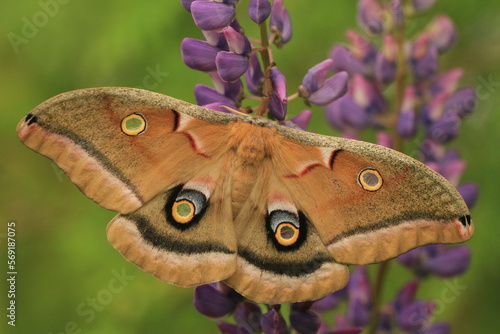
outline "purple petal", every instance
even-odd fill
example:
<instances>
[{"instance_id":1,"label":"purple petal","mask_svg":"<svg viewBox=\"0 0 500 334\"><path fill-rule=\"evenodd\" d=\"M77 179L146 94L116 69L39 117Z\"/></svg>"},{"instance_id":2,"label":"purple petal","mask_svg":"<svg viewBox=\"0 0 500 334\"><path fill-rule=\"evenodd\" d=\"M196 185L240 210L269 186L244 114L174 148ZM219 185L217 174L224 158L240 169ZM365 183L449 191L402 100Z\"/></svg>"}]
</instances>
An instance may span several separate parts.
<instances>
[{"instance_id":1,"label":"purple petal","mask_svg":"<svg viewBox=\"0 0 500 334\"><path fill-rule=\"evenodd\" d=\"M247 38L247 37L237 32L234 28L230 27L223 28L223 33L227 42L230 51L242 56L248 57L251 52L251 47L250 43Z\"/></svg>"},{"instance_id":2,"label":"purple petal","mask_svg":"<svg viewBox=\"0 0 500 334\"><path fill-rule=\"evenodd\" d=\"M332 59L328 59L310 68L304 77L302 83L302 85L308 95L316 91L323 86L327 75L332 68L333 61Z\"/></svg>"},{"instance_id":3,"label":"purple petal","mask_svg":"<svg viewBox=\"0 0 500 334\"><path fill-rule=\"evenodd\" d=\"M384 84L390 83L394 80L396 73L396 60L397 48L396 43L394 37L390 34L386 34L384 37L384 44L381 52L377 54L374 71L375 71L375 76L378 81Z\"/></svg>"},{"instance_id":4,"label":"purple petal","mask_svg":"<svg viewBox=\"0 0 500 334\"><path fill-rule=\"evenodd\" d=\"M194 293L194 305L198 312L208 317L213 318L218 318L226 315L234 311L236 305L233 299L223 294L218 290L211 284L196 286Z\"/></svg>"},{"instance_id":5,"label":"purple petal","mask_svg":"<svg viewBox=\"0 0 500 334\"><path fill-rule=\"evenodd\" d=\"M365 72L365 68L364 64L353 55L351 51L344 46L340 45L335 45L330 52L330 56L333 61L333 70L337 72L344 71L348 72L351 76L357 73L364 74Z\"/></svg>"},{"instance_id":6,"label":"purple petal","mask_svg":"<svg viewBox=\"0 0 500 334\"><path fill-rule=\"evenodd\" d=\"M226 39L223 33L219 31L211 30L209 31L207 30L202 31L206 41L211 45L221 50L228 51L229 49Z\"/></svg>"},{"instance_id":7,"label":"purple petal","mask_svg":"<svg viewBox=\"0 0 500 334\"><path fill-rule=\"evenodd\" d=\"M378 145L384 146L389 148L393 148L393 140L392 136L384 132L380 131L378 131L377 134L377 141L376 141Z\"/></svg>"},{"instance_id":8,"label":"purple petal","mask_svg":"<svg viewBox=\"0 0 500 334\"><path fill-rule=\"evenodd\" d=\"M321 318L316 313L309 311L302 312L293 310L290 314L290 321L291 325L298 333L309 334L316 334L321 325Z\"/></svg>"},{"instance_id":9,"label":"purple petal","mask_svg":"<svg viewBox=\"0 0 500 334\"><path fill-rule=\"evenodd\" d=\"M250 0L249 4L248 11L249 16L255 23L260 24L266 20L269 16L271 13L271 3L267 0Z\"/></svg>"},{"instance_id":10,"label":"purple petal","mask_svg":"<svg viewBox=\"0 0 500 334\"><path fill-rule=\"evenodd\" d=\"M273 67L270 71L270 77L273 87L274 91L281 102L287 102L286 83L286 78L277 68Z\"/></svg>"},{"instance_id":11,"label":"purple petal","mask_svg":"<svg viewBox=\"0 0 500 334\"><path fill-rule=\"evenodd\" d=\"M239 326L243 328L247 329L248 332L252 333L256 333L261 332L260 319L262 315L261 310L259 306L253 303L249 302L244 302L239 304L236 310L233 315Z\"/></svg>"},{"instance_id":12,"label":"purple petal","mask_svg":"<svg viewBox=\"0 0 500 334\"><path fill-rule=\"evenodd\" d=\"M351 84L352 92L352 96L355 102L361 107L365 109L368 114L379 113L383 112L387 108L387 104L385 100L378 87L372 82L368 80L363 76L359 74L355 74L352 78Z\"/></svg>"},{"instance_id":13,"label":"purple petal","mask_svg":"<svg viewBox=\"0 0 500 334\"><path fill-rule=\"evenodd\" d=\"M448 98L447 93L443 92L433 97L430 102L422 106L422 119L425 125L428 126L439 119L444 115L444 107L445 103Z\"/></svg>"},{"instance_id":14,"label":"purple petal","mask_svg":"<svg viewBox=\"0 0 500 334\"><path fill-rule=\"evenodd\" d=\"M479 191L478 187L475 183L469 182L470 183L465 183L458 186L457 189L463 198L469 208L472 208L476 202L478 197L478 193Z\"/></svg>"},{"instance_id":15,"label":"purple petal","mask_svg":"<svg viewBox=\"0 0 500 334\"><path fill-rule=\"evenodd\" d=\"M186 10L190 12L190 7L192 3L195 0L182 0L180 1L182 5Z\"/></svg>"},{"instance_id":16,"label":"purple petal","mask_svg":"<svg viewBox=\"0 0 500 334\"><path fill-rule=\"evenodd\" d=\"M325 117L328 123L332 126L340 131L345 131L349 127L347 123L344 121L343 116L341 110L341 102L343 98L339 98L341 99L334 101L330 104L326 106L325 111Z\"/></svg>"},{"instance_id":17,"label":"purple petal","mask_svg":"<svg viewBox=\"0 0 500 334\"><path fill-rule=\"evenodd\" d=\"M457 115L450 114L446 114L440 119L433 123L427 130L427 137L440 144L445 144L451 141L456 138L459 132L460 121Z\"/></svg>"},{"instance_id":18,"label":"purple petal","mask_svg":"<svg viewBox=\"0 0 500 334\"><path fill-rule=\"evenodd\" d=\"M414 267L417 264L419 256L420 251L419 247L409 251L405 253L400 255L397 257L397 261L403 265L404 266L408 268Z\"/></svg>"},{"instance_id":19,"label":"purple petal","mask_svg":"<svg viewBox=\"0 0 500 334\"><path fill-rule=\"evenodd\" d=\"M444 108L446 112L455 113L462 118L469 116L475 108L476 100L476 95L474 89L471 87L466 87L457 91L447 99Z\"/></svg>"},{"instance_id":20,"label":"purple petal","mask_svg":"<svg viewBox=\"0 0 500 334\"><path fill-rule=\"evenodd\" d=\"M431 272L436 275L443 278L447 278L455 276L460 274L464 272L468 269L470 262L470 249L466 246L456 246L458 247L449 248L445 253L441 254L434 258L429 259L428 266Z\"/></svg>"},{"instance_id":21,"label":"purple petal","mask_svg":"<svg viewBox=\"0 0 500 334\"><path fill-rule=\"evenodd\" d=\"M432 303L429 303L419 300L413 302L400 311L396 313L396 322L403 330L408 331L417 331L423 328L428 322L434 308Z\"/></svg>"},{"instance_id":22,"label":"purple petal","mask_svg":"<svg viewBox=\"0 0 500 334\"><path fill-rule=\"evenodd\" d=\"M463 70L460 68L456 68L446 72L438 77L433 82L431 86L431 94L435 95L442 92L445 92L449 94L453 92L456 88L460 79L463 75Z\"/></svg>"},{"instance_id":23,"label":"purple petal","mask_svg":"<svg viewBox=\"0 0 500 334\"><path fill-rule=\"evenodd\" d=\"M310 110L304 110L296 116L293 117L289 120L298 126L303 130L306 130L310 121L312 115L312 111Z\"/></svg>"},{"instance_id":24,"label":"purple petal","mask_svg":"<svg viewBox=\"0 0 500 334\"><path fill-rule=\"evenodd\" d=\"M269 107L268 105L271 114L278 120L284 120L286 116L287 110L287 103L282 101L277 95L278 94L274 93L270 96L269 103Z\"/></svg>"},{"instance_id":25,"label":"purple petal","mask_svg":"<svg viewBox=\"0 0 500 334\"><path fill-rule=\"evenodd\" d=\"M264 75L261 69L260 63L256 52L252 52L250 56L249 63L249 68L245 74L245 78L247 85L248 90L253 94L258 96L262 96L262 87L264 79Z\"/></svg>"},{"instance_id":26,"label":"purple petal","mask_svg":"<svg viewBox=\"0 0 500 334\"><path fill-rule=\"evenodd\" d=\"M439 164L438 172L448 180L452 185L457 185L459 180L466 168L466 162L462 160L454 159L455 160L443 161Z\"/></svg>"},{"instance_id":27,"label":"purple petal","mask_svg":"<svg viewBox=\"0 0 500 334\"><path fill-rule=\"evenodd\" d=\"M358 3L358 12L357 16L359 25L368 32L374 34L378 34L382 32L384 28L384 11L381 4L376 0L360 0Z\"/></svg>"},{"instance_id":28,"label":"purple petal","mask_svg":"<svg viewBox=\"0 0 500 334\"><path fill-rule=\"evenodd\" d=\"M212 46L206 42L190 38L184 38L181 44L181 51L183 60L186 65L190 68L196 70L205 72L212 71L216 70L216 64L215 60L217 55L220 50Z\"/></svg>"},{"instance_id":29,"label":"purple petal","mask_svg":"<svg viewBox=\"0 0 500 334\"><path fill-rule=\"evenodd\" d=\"M426 29L430 36L430 41L431 45L437 49L439 53L443 53L452 47L456 43L457 37L456 30L450 18L445 15L439 15L434 19Z\"/></svg>"},{"instance_id":30,"label":"purple petal","mask_svg":"<svg viewBox=\"0 0 500 334\"><path fill-rule=\"evenodd\" d=\"M292 31L291 22L289 14L287 10L284 6L282 0L274 0L271 8L270 29L272 33L276 34L276 37L274 43L280 48L290 40L292 36Z\"/></svg>"},{"instance_id":31,"label":"purple petal","mask_svg":"<svg viewBox=\"0 0 500 334\"><path fill-rule=\"evenodd\" d=\"M408 86L405 91L404 97L402 105L402 109L400 113L397 125L397 130L400 135L404 138L409 139L413 137L416 133L416 117L414 108L416 103L415 90L414 86Z\"/></svg>"},{"instance_id":32,"label":"purple petal","mask_svg":"<svg viewBox=\"0 0 500 334\"><path fill-rule=\"evenodd\" d=\"M346 31L346 35L349 40L351 45L350 49L355 58L361 61L365 66L370 67L374 64L377 53L377 49L372 43L368 42L365 38L355 31L351 29Z\"/></svg>"},{"instance_id":33,"label":"purple petal","mask_svg":"<svg viewBox=\"0 0 500 334\"><path fill-rule=\"evenodd\" d=\"M449 324L442 322L443 323L439 323L432 326L423 330L424 331L419 332L419 334L447 334L451 333L451 329Z\"/></svg>"},{"instance_id":34,"label":"purple petal","mask_svg":"<svg viewBox=\"0 0 500 334\"><path fill-rule=\"evenodd\" d=\"M419 12L427 10L435 4L437 0L412 0L412 4L415 11Z\"/></svg>"},{"instance_id":35,"label":"purple petal","mask_svg":"<svg viewBox=\"0 0 500 334\"><path fill-rule=\"evenodd\" d=\"M323 87L316 91L311 94L308 100L312 103L319 106L324 106L346 94L348 87L348 80L349 78L347 72L340 72L329 78L325 81Z\"/></svg>"},{"instance_id":36,"label":"purple petal","mask_svg":"<svg viewBox=\"0 0 500 334\"><path fill-rule=\"evenodd\" d=\"M347 287L342 288L342 289L329 294L326 296L314 302L311 308L313 311L322 313L330 310L336 308L339 303L347 298Z\"/></svg>"},{"instance_id":37,"label":"purple petal","mask_svg":"<svg viewBox=\"0 0 500 334\"><path fill-rule=\"evenodd\" d=\"M216 90L222 95L230 99L234 102L239 102L243 93L243 84L241 80L237 80L232 82L228 82L221 79L217 72L212 72L208 74L211 78Z\"/></svg>"},{"instance_id":38,"label":"purple petal","mask_svg":"<svg viewBox=\"0 0 500 334\"><path fill-rule=\"evenodd\" d=\"M222 334L251 334L253 333L249 331L243 327L236 325L224 322L218 322L217 325L219 328Z\"/></svg>"},{"instance_id":39,"label":"purple petal","mask_svg":"<svg viewBox=\"0 0 500 334\"><path fill-rule=\"evenodd\" d=\"M229 98L217 92L217 90L211 87L201 84L197 84L194 89L195 98L198 105L205 105L217 102L220 104L234 104L234 102Z\"/></svg>"},{"instance_id":40,"label":"purple petal","mask_svg":"<svg viewBox=\"0 0 500 334\"><path fill-rule=\"evenodd\" d=\"M341 98L333 102L339 101L340 105L339 106L342 119L345 124L356 129L361 129L365 127L369 124L370 120L368 113L354 101L353 97L348 93Z\"/></svg>"},{"instance_id":41,"label":"purple petal","mask_svg":"<svg viewBox=\"0 0 500 334\"><path fill-rule=\"evenodd\" d=\"M351 273L350 279L348 283L348 298L347 313L346 313L349 323L355 326L366 326L370 320L371 302L371 290L367 272L365 266L357 266Z\"/></svg>"},{"instance_id":42,"label":"purple petal","mask_svg":"<svg viewBox=\"0 0 500 334\"><path fill-rule=\"evenodd\" d=\"M437 71L438 67L438 57L437 50L433 47L429 47L427 51L424 55L420 60L412 59L412 66L413 72L418 79L423 79L432 77Z\"/></svg>"},{"instance_id":43,"label":"purple petal","mask_svg":"<svg viewBox=\"0 0 500 334\"><path fill-rule=\"evenodd\" d=\"M276 309L272 308L272 309L263 315L260 320L262 329L265 334L283 334L287 332L287 326L285 321L282 316Z\"/></svg>"},{"instance_id":44,"label":"purple petal","mask_svg":"<svg viewBox=\"0 0 500 334\"><path fill-rule=\"evenodd\" d=\"M248 58L231 52L224 51L220 51L217 55L215 61L216 61L217 71L221 79L229 82L237 80L247 71L249 63L248 62Z\"/></svg>"},{"instance_id":45,"label":"purple petal","mask_svg":"<svg viewBox=\"0 0 500 334\"><path fill-rule=\"evenodd\" d=\"M417 292L419 285L419 281L416 279L414 279L408 283L402 288L399 291L395 301L394 302L394 307L396 311L400 311L415 301L416 292Z\"/></svg>"},{"instance_id":46,"label":"purple petal","mask_svg":"<svg viewBox=\"0 0 500 334\"><path fill-rule=\"evenodd\" d=\"M228 113L233 113L228 108L236 110L238 110L238 108L232 104L230 103L216 102L215 102L207 104L201 106L207 109L209 109L221 112Z\"/></svg>"},{"instance_id":47,"label":"purple petal","mask_svg":"<svg viewBox=\"0 0 500 334\"><path fill-rule=\"evenodd\" d=\"M234 6L212 1L194 1L191 5L190 9L196 26L202 30L215 30L220 29L228 25L234 17L236 12Z\"/></svg>"}]
</instances>

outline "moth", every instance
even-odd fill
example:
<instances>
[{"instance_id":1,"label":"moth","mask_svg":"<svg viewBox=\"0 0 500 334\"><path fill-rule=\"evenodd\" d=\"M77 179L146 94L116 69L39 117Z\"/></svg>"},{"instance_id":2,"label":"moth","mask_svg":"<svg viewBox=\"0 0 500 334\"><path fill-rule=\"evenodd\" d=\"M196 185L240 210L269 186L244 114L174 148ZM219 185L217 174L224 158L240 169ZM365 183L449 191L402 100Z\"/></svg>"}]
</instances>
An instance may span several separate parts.
<instances>
[{"instance_id":1,"label":"moth","mask_svg":"<svg viewBox=\"0 0 500 334\"><path fill-rule=\"evenodd\" d=\"M63 93L40 104L19 123L17 133L22 142L31 149L52 159L86 195L104 208L119 212L107 227L107 239L126 259L164 282L186 287L220 281L224 281L244 296L257 302L277 304L317 299L345 286L349 276L348 265L370 264L386 260L424 244L463 242L472 236L474 228L467 206L456 189L441 176L421 163L399 152L370 143L310 133L285 127L267 119L217 112L160 94L133 88L94 88Z\"/></svg>"}]
</instances>

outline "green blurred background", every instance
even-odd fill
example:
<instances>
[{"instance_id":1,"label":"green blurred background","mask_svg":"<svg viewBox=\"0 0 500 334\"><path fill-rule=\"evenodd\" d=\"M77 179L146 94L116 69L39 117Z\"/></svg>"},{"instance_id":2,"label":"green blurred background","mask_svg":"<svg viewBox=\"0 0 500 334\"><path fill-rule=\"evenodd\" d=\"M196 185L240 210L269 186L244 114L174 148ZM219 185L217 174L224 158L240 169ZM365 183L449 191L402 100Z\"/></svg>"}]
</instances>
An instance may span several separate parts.
<instances>
[{"instance_id":1,"label":"green blurred background","mask_svg":"<svg viewBox=\"0 0 500 334\"><path fill-rule=\"evenodd\" d=\"M125 261L106 240L105 227L114 214L101 208L81 194L54 164L20 144L15 134L16 123L39 103L61 92L88 87L109 86L141 87L193 102L192 88L197 83L209 83L206 75L187 69L181 61L179 44L184 37L201 38L201 34L178 1L59 1L3 1L0 15L0 109L2 116L0 139L2 144L0 220L1 278L1 332L16 333L152 333L218 333L215 324L197 313L192 305L192 289L185 289L164 284ZM461 85L470 85L483 92L475 114L463 123L461 137L452 145L459 148L469 166L462 180L479 182L480 198L472 213L477 227L475 237L468 243L473 252L471 270L451 283L460 285L455 291L444 281L432 279L423 285L419 296L438 299L438 318L453 322L454 333L496 333L498 328L500 258L497 224L500 205L498 168L500 164L500 122L498 88L500 84L500 51L498 18L500 14L500 1L447 1L441 0L431 12L415 21L416 26L425 24L436 13L448 13L459 29L459 41L456 47L441 59L442 70L460 66L467 70ZM274 53L279 67L287 76L290 94L297 87L307 69L325 59L332 43L346 41L344 31L349 28L357 29L355 22L355 1L286 1L294 24L294 38L284 49ZM6 326L6 235L8 221L15 221L17 232L17 327ZM392 298L397 285L411 276L395 264L389 274L384 298ZM317 108L311 128L320 133L335 135L324 123L322 110ZM109 285L117 273L128 275L121 288L111 294ZM258 36L254 25L242 20L249 36ZM302 105L296 100L288 105L291 115L301 110ZM8 33L26 37L17 45L12 45ZM30 31L23 27L29 22L38 22L39 27ZM240 1L240 17L246 16L246 1ZM156 80L146 79L155 70L162 73ZM88 304L95 298L104 302L93 308Z\"/></svg>"}]
</instances>

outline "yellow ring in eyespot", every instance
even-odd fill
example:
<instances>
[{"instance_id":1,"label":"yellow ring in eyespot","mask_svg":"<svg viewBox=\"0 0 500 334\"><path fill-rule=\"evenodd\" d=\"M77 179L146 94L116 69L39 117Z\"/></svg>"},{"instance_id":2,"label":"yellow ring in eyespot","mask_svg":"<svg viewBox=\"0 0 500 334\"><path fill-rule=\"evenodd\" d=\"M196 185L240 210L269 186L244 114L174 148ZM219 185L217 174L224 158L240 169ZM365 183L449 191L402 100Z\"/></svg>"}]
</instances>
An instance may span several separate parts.
<instances>
[{"instance_id":1,"label":"yellow ring in eyespot","mask_svg":"<svg viewBox=\"0 0 500 334\"><path fill-rule=\"evenodd\" d=\"M146 120L144 116L140 114L135 113L128 116L123 119L121 123L121 128L124 133L128 135L133 136L140 134L146 129Z\"/></svg>"},{"instance_id":2,"label":"yellow ring in eyespot","mask_svg":"<svg viewBox=\"0 0 500 334\"><path fill-rule=\"evenodd\" d=\"M292 245L297 241L299 234L299 229L292 224L290 223L281 223L277 228L275 234L276 239L280 244L284 246L288 246Z\"/></svg>"},{"instance_id":3,"label":"yellow ring in eyespot","mask_svg":"<svg viewBox=\"0 0 500 334\"><path fill-rule=\"evenodd\" d=\"M368 191L376 191L380 189L383 184L383 180L379 172L373 168L364 168L358 175L358 182L360 186L364 189Z\"/></svg>"},{"instance_id":4,"label":"yellow ring in eyespot","mask_svg":"<svg viewBox=\"0 0 500 334\"><path fill-rule=\"evenodd\" d=\"M195 213L195 209L194 204L186 200L180 200L182 201L175 202L172 207L172 216L177 223L182 223L182 224L190 222L193 218Z\"/></svg>"}]
</instances>

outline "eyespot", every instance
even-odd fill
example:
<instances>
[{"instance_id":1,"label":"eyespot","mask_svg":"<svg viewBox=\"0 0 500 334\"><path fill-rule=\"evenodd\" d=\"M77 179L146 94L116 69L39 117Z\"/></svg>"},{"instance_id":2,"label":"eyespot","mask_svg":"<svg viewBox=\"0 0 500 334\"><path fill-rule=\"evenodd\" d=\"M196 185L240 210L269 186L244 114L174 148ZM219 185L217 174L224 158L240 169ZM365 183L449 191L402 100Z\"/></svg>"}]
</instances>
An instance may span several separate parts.
<instances>
[{"instance_id":1,"label":"eyespot","mask_svg":"<svg viewBox=\"0 0 500 334\"><path fill-rule=\"evenodd\" d=\"M297 241L299 237L300 233L300 224L298 216L291 212L280 210L275 210L270 213L268 217L268 221L271 228L274 234L275 239L280 245L285 246L289 246L294 245Z\"/></svg>"},{"instance_id":2,"label":"eyespot","mask_svg":"<svg viewBox=\"0 0 500 334\"><path fill-rule=\"evenodd\" d=\"M121 123L121 128L124 133L128 135L133 136L138 135L144 132L146 128L146 120L144 116L140 114L136 113L134 113L124 118Z\"/></svg>"},{"instance_id":3,"label":"eyespot","mask_svg":"<svg viewBox=\"0 0 500 334\"><path fill-rule=\"evenodd\" d=\"M278 227L275 234L276 239L280 244L284 246L288 246L292 245L297 241L299 234L299 229L292 224L288 223L283 223L278 226Z\"/></svg>"},{"instance_id":4,"label":"eyespot","mask_svg":"<svg viewBox=\"0 0 500 334\"><path fill-rule=\"evenodd\" d=\"M373 168L366 168L362 170L361 170L359 174L358 175L358 184L364 189L368 191L376 191L380 189L383 183L383 180L379 172Z\"/></svg>"},{"instance_id":5,"label":"eyespot","mask_svg":"<svg viewBox=\"0 0 500 334\"><path fill-rule=\"evenodd\" d=\"M174 223L183 224L193 223L198 220L207 206L207 198L202 192L190 189L180 189L175 198L168 201L165 209L170 211L168 217L170 217Z\"/></svg>"},{"instance_id":6,"label":"eyespot","mask_svg":"<svg viewBox=\"0 0 500 334\"><path fill-rule=\"evenodd\" d=\"M172 217L174 218L176 222L181 223L187 223L191 221L194 216L195 210L194 204L186 200L180 200L182 201L175 202L172 207Z\"/></svg>"}]
</instances>

